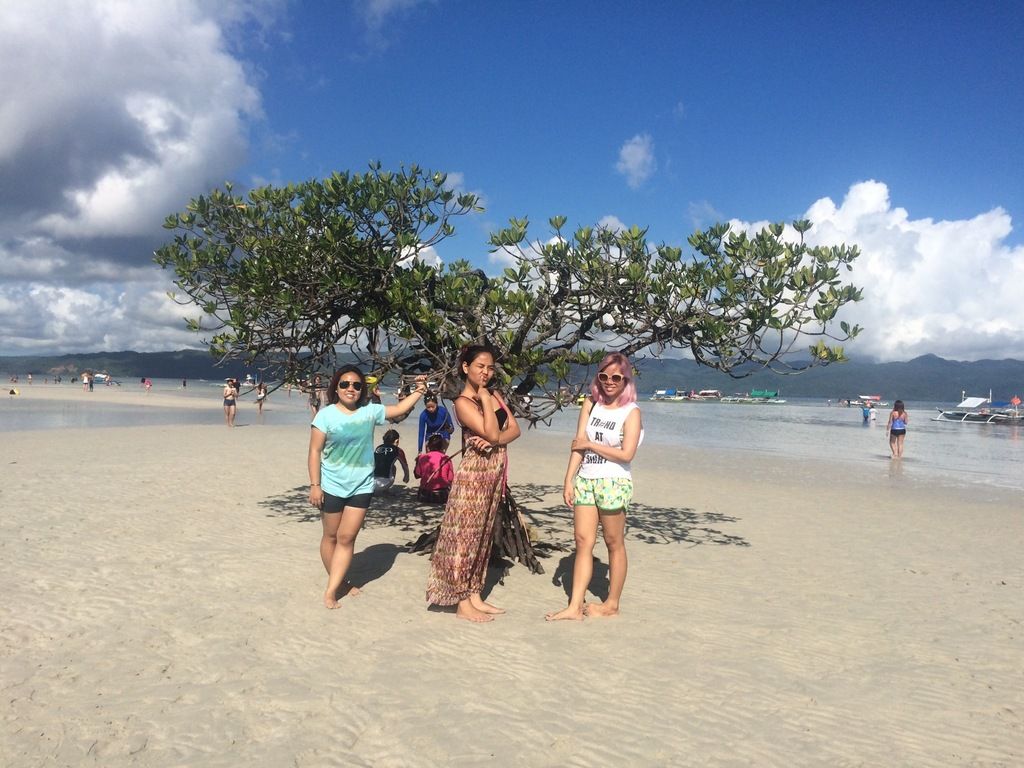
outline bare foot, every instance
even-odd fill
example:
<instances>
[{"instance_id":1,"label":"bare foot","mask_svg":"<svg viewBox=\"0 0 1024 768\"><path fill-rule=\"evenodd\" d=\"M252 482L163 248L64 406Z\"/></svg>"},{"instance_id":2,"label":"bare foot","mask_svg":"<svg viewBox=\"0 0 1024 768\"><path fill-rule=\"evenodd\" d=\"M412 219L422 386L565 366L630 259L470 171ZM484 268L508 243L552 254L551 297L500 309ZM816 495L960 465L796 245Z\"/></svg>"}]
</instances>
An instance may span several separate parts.
<instances>
[{"instance_id":1,"label":"bare foot","mask_svg":"<svg viewBox=\"0 0 1024 768\"><path fill-rule=\"evenodd\" d=\"M468 599L471 606L478 611L492 615L498 615L505 614L506 611L483 600L477 595L471 595Z\"/></svg>"},{"instance_id":2,"label":"bare foot","mask_svg":"<svg viewBox=\"0 0 1024 768\"><path fill-rule=\"evenodd\" d=\"M582 610L568 607L560 611L546 614L544 619L547 621L571 620L578 621L582 621L584 618L584 614Z\"/></svg>"},{"instance_id":3,"label":"bare foot","mask_svg":"<svg viewBox=\"0 0 1024 768\"><path fill-rule=\"evenodd\" d=\"M470 621L480 623L494 621L494 616L483 612L473 607L467 600L459 603L456 613L456 617Z\"/></svg>"},{"instance_id":4,"label":"bare foot","mask_svg":"<svg viewBox=\"0 0 1024 768\"><path fill-rule=\"evenodd\" d=\"M601 603L597 604L588 604L586 607L586 616L591 617L599 618L602 617L609 617L618 615L618 606L612 606L605 603Z\"/></svg>"},{"instance_id":5,"label":"bare foot","mask_svg":"<svg viewBox=\"0 0 1024 768\"><path fill-rule=\"evenodd\" d=\"M337 609L340 607L335 597L327 593L325 593L323 598L325 607L329 609Z\"/></svg>"}]
</instances>

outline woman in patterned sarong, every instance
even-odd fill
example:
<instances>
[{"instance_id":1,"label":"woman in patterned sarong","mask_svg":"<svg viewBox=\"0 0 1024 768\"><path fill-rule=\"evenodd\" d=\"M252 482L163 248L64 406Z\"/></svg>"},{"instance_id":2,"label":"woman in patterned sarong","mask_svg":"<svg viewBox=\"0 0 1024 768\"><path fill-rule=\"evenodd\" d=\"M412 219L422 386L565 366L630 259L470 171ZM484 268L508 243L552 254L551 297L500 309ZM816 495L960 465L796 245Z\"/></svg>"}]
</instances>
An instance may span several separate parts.
<instances>
[{"instance_id":1,"label":"woman in patterned sarong","mask_svg":"<svg viewBox=\"0 0 1024 768\"><path fill-rule=\"evenodd\" d=\"M499 393L488 390L495 368L493 352L487 346L475 345L466 349L460 357L459 373L466 383L462 393L454 401L456 416L463 429L465 451L453 482L431 561L431 571L427 585L426 598L429 603L444 606L457 605L456 617L476 622L486 622L504 611L481 598L489 560L497 511L505 487L507 472L507 445L520 436L520 427Z\"/></svg>"}]
</instances>

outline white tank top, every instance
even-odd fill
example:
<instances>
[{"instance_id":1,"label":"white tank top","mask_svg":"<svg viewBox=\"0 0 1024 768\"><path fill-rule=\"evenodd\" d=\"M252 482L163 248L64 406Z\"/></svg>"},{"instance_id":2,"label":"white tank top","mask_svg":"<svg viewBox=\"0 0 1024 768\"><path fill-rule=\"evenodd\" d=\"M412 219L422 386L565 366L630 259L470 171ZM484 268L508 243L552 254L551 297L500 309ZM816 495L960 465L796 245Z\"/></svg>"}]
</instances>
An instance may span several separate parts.
<instances>
[{"instance_id":1,"label":"white tank top","mask_svg":"<svg viewBox=\"0 0 1024 768\"><path fill-rule=\"evenodd\" d=\"M628 416L639 406L634 402L620 407L610 408L598 403L594 403L586 425L586 435L590 441L614 448L621 448L624 437L624 425ZM592 451L586 451L578 472L579 476L592 479L607 478L631 478L630 463L609 460ZM643 438L643 429L641 429L640 442Z\"/></svg>"}]
</instances>

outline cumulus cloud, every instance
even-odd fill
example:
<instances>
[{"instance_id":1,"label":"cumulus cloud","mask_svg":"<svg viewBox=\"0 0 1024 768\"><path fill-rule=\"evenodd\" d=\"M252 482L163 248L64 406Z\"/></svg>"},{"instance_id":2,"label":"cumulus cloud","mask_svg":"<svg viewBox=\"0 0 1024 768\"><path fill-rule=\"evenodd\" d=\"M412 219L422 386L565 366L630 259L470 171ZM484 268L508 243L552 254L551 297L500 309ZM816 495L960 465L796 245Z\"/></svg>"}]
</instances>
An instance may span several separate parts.
<instances>
[{"instance_id":1,"label":"cumulus cloud","mask_svg":"<svg viewBox=\"0 0 1024 768\"><path fill-rule=\"evenodd\" d=\"M120 340L108 323L132 318L133 304L149 308L139 316L160 320L161 297L171 285L152 263L152 250L166 239L159 224L189 199L228 179L246 156L249 123L260 118L260 96L242 60L232 51L231 30L268 34L269 23L283 7L283 0L209 3L193 0L140 3L124 0L81 3L74 0L43 0L31 3L0 3L0 190L1 308L17 304L42 330L10 335L1 353L48 350L48 341L65 332L64 348L85 351L111 348L111 343L142 350L154 338L196 345L197 337L180 331L168 334L143 321ZM85 319L81 329L71 329L71 317Z\"/></svg>"},{"instance_id":2,"label":"cumulus cloud","mask_svg":"<svg viewBox=\"0 0 1024 768\"><path fill-rule=\"evenodd\" d=\"M195 308L183 307L168 298L166 285L150 271L150 280L120 284L94 283L76 287L29 283L18 284L0 292L0 326L5 329L4 354L58 354L70 351L93 351L112 350L159 351L197 346L201 338L185 330L184 317L196 315Z\"/></svg>"},{"instance_id":3,"label":"cumulus cloud","mask_svg":"<svg viewBox=\"0 0 1024 768\"><path fill-rule=\"evenodd\" d=\"M444 262L438 251L432 246L427 246L417 249L408 248L404 249L402 259L397 263L401 266L406 267L410 267L415 260L432 267L442 267Z\"/></svg>"},{"instance_id":4,"label":"cumulus cloud","mask_svg":"<svg viewBox=\"0 0 1024 768\"><path fill-rule=\"evenodd\" d=\"M616 216L610 214L601 218L598 222L598 227L615 232L621 232L627 229L626 225Z\"/></svg>"},{"instance_id":5,"label":"cumulus cloud","mask_svg":"<svg viewBox=\"0 0 1024 768\"><path fill-rule=\"evenodd\" d=\"M864 300L845 309L841 318L865 328L849 350L885 360L904 360L926 353L962 360L1024 358L1024 305L1020 300L1020 286L1024 280L1024 246L1011 246L1005 241L1012 231L1011 217L1000 207L963 220L912 219L904 208L892 206L887 185L874 180L853 184L839 206L826 196L811 205L805 215L814 225L806 237L812 245L858 244L862 253L848 279L863 289ZM731 222L735 227L755 232L767 222Z\"/></svg>"},{"instance_id":6,"label":"cumulus cloud","mask_svg":"<svg viewBox=\"0 0 1024 768\"><path fill-rule=\"evenodd\" d=\"M652 137L648 134L638 134L625 142L619 151L619 158L615 166L617 171L625 177L628 186L633 189L637 189L653 175L656 170L656 163L654 155L654 143Z\"/></svg>"},{"instance_id":7,"label":"cumulus cloud","mask_svg":"<svg viewBox=\"0 0 1024 768\"><path fill-rule=\"evenodd\" d=\"M488 204L488 199L482 190L478 189L470 189L466 187L465 173L457 171L450 171L445 173L446 177L444 188L455 193L456 195L469 194L473 194L477 199L477 204L481 207L486 208Z\"/></svg>"}]
</instances>

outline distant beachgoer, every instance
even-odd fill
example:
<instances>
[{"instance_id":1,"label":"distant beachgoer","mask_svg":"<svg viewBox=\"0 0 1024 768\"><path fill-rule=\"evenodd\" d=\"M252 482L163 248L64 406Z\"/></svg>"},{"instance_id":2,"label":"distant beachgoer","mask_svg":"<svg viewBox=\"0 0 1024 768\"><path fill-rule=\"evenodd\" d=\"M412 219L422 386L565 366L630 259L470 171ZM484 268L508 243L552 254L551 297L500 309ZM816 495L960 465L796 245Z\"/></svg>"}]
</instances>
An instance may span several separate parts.
<instances>
[{"instance_id":1,"label":"distant beachgoer","mask_svg":"<svg viewBox=\"0 0 1024 768\"><path fill-rule=\"evenodd\" d=\"M495 372L494 352L485 345L472 345L459 356L459 375L466 382L463 391L454 401L456 416L463 428L464 454L454 478L431 561L431 569L425 597L430 604L445 606L457 605L456 617L475 622L490 621L503 610L483 600L482 595L493 539L494 524L507 481L507 445L519 437L521 432L514 415L499 393L488 389Z\"/></svg>"},{"instance_id":2,"label":"distant beachgoer","mask_svg":"<svg viewBox=\"0 0 1024 768\"><path fill-rule=\"evenodd\" d=\"M234 426L237 407L236 402L237 393L232 379L226 378L222 393L226 426L230 427Z\"/></svg>"},{"instance_id":3,"label":"distant beachgoer","mask_svg":"<svg viewBox=\"0 0 1024 768\"><path fill-rule=\"evenodd\" d=\"M441 434L433 434L426 440L426 451L417 457L414 467L414 476L420 479L420 483L417 495L420 501L435 504L443 504L447 502L451 486L454 479L454 467L452 461L445 453L447 441Z\"/></svg>"},{"instance_id":4,"label":"distant beachgoer","mask_svg":"<svg viewBox=\"0 0 1024 768\"><path fill-rule=\"evenodd\" d=\"M630 360L620 353L611 353L603 359L580 414L566 473L563 492L565 503L574 510L575 553L571 596L567 608L546 615L547 620L581 620L586 616L596 617L617 615L628 566L624 539L627 510L633 494L631 462L643 437L643 427ZM599 519L608 551L609 567L609 589L607 599L598 605L585 605L585 594L593 574L593 555Z\"/></svg>"},{"instance_id":5,"label":"distant beachgoer","mask_svg":"<svg viewBox=\"0 0 1024 768\"><path fill-rule=\"evenodd\" d=\"M390 429L384 433L382 444L375 449L374 454L375 469L374 474L375 492L385 492L391 489L395 482L397 473L396 464L400 464L404 473L403 483L409 483L409 466L404 452L399 446L400 435L396 430Z\"/></svg>"},{"instance_id":6,"label":"distant beachgoer","mask_svg":"<svg viewBox=\"0 0 1024 768\"><path fill-rule=\"evenodd\" d=\"M367 376L366 379L367 385L369 389L369 402L376 404L382 404L382 398L380 393L379 382L378 378L375 376ZM400 394L400 400L405 398Z\"/></svg>"},{"instance_id":7,"label":"distant beachgoer","mask_svg":"<svg viewBox=\"0 0 1024 768\"><path fill-rule=\"evenodd\" d=\"M148 395L151 390L153 385L151 379L146 378L144 384L145 389ZM107 381L109 385L110 380L108 376Z\"/></svg>"},{"instance_id":8,"label":"distant beachgoer","mask_svg":"<svg viewBox=\"0 0 1024 768\"><path fill-rule=\"evenodd\" d=\"M264 382L260 382L256 388L256 401L259 416L262 416L263 405L267 397L267 387Z\"/></svg>"},{"instance_id":9,"label":"distant beachgoer","mask_svg":"<svg viewBox=\"0 0 1024 768\"><path fill-rule=\"evenodd\" d=\"M307 385L306 390L308 394L308 405L314 418L324 404L324 391L322 381L320 374L315 374L312 379Z\"/></svg>"},{"instance_id":10,"label":"distant beachgoer","mask_svg":"<svg viewBox=\"0 0 1024 768\"><path fill-rule=\"evenodd\" d=\"M32 373L28 373L27 376L27 383L30 385L34 384L33 383L33 377Z\"/></svg>"},{"instance_id":11,"label":"distant beachgoer","mask_svg":"<svg viewBox=\"0 0 1024 768\"><path fill-rule=\"evenodd\" d=\"M182 381L182 389L187 388L187 379L183 378Z\"/></svg>"},{"instance_id":12,"label":"distant beachgoer","mask_svg":"<svg viewBox=\"0 0 1024 768\"><path fill-rule=\"evenodd\" d=\"M420 413L418 433L417 453L421 453L426 439L429 435L438 434L444 439L445 444L441 451L447 450L447 445L454 430L450 414L444 406L439 406L436 394L429 392L424 397L424 410Z\"/></svg>"},{"instance_id":13,"label":"distant beachgoer","mask_svg":"<svg viewBox=\"0 0 1024 768\"><path fill-rule=\"evenodd\" d=\"M866 403L862 403L862 416L863 424L868 425L870 418L870 406Z\"/></svg>"},{"instance_id":14,"label":"distant beachgoer","mask_svg":"<svg viewBox=\"0 0 1024 768\"><path fill-rule=\"evenodd\" d=\"M891 453L893 458L901 458L903 455L903 449L907 426L909 420L902 400L896 400L888 419L887 428Z\"/></svg>"},{"instance_id":15,"label":"distant beachgoer","mask_svg":"<svg viewBox=\"0 0 1024 768\"><path fill-rule=\"evenodd\" d=\"M323 530L320 546L321 558L329 577L323 600L326 608L338 608L339 591L354 595L358 589L344 581L353 556L355 541L371 502L374 488L374 455L373 434L375 425L383 425L387 418L410 412L425 389L425 377L417 378L415 392L395 405L387 406L367 402L369 393L364 375L356 365L345 365L334 373L329 386L329 405L321 409L312 420L308 457L308 469L310 481L309 503L320 510Z\"/></svg>"},{"instance_id":16,"label":"distant beachgoer","mask_svg":"<svg viewBox=\"0 0 1024 768\"><path fill-rule=\"evenodd\" d=\"M90 373L88 377L87 387L89 392L94 392L94 383L95 375Z\"/></svg>"}]
</instances>

